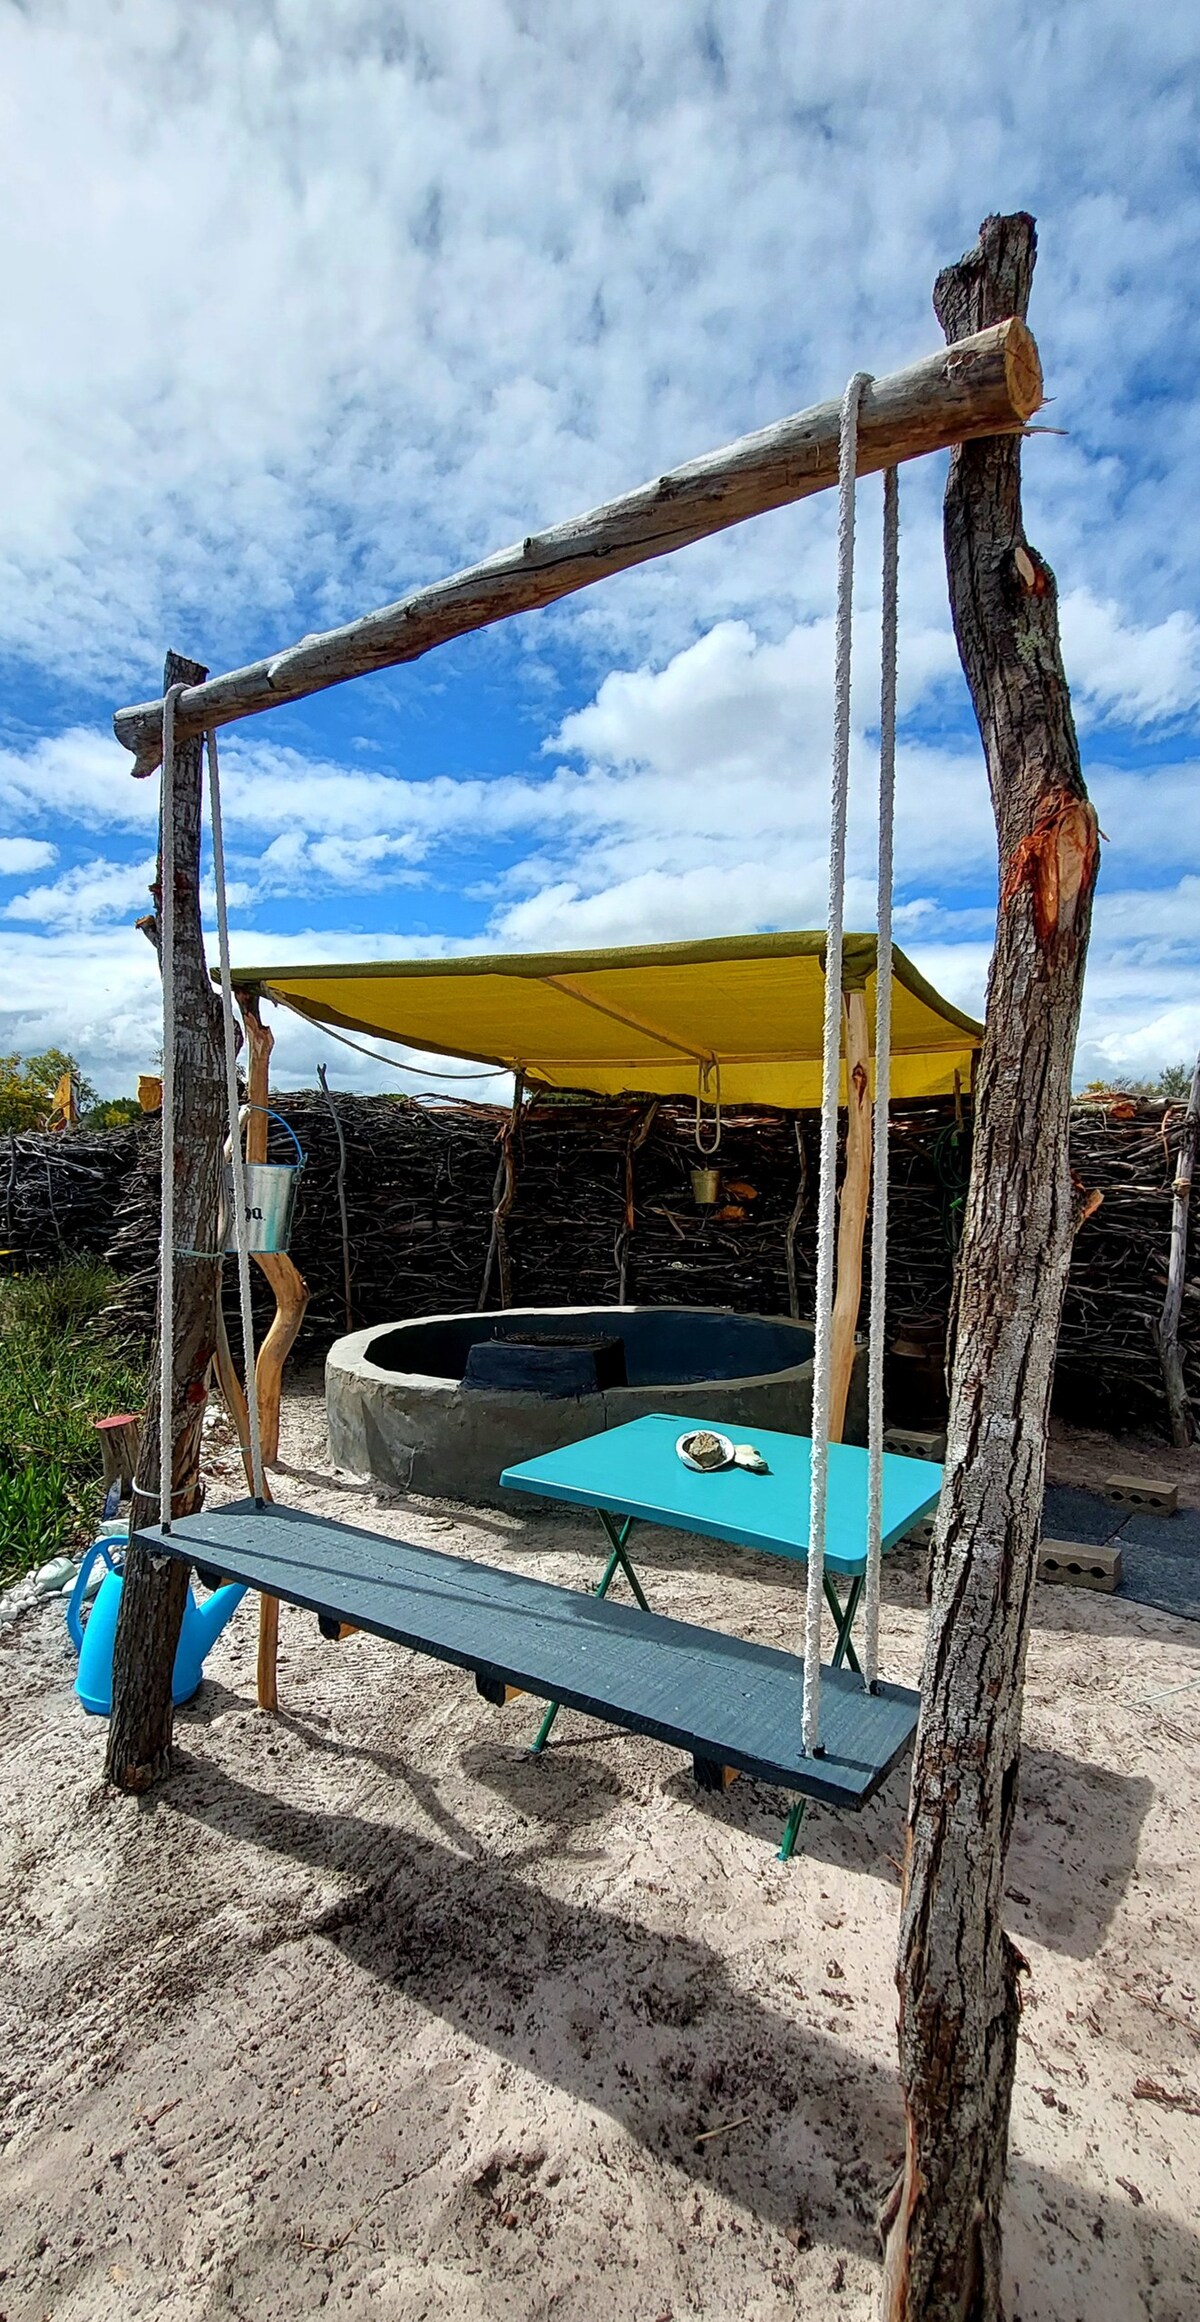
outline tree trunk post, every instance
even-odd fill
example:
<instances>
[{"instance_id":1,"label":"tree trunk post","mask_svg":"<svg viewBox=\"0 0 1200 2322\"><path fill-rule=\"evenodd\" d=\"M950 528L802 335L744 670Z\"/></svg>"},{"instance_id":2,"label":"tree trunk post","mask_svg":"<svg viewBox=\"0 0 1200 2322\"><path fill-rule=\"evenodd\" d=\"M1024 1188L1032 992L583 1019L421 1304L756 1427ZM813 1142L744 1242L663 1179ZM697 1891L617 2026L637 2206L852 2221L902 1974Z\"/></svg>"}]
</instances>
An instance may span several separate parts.
<instances>
[{"instance_id":1,"label":"tree trunk post","mask_svg":"<svg viewBox=\"0 0 1200 2322\"><path fill-rule=\"evenodd\" d=\"M1064 1287L1078 1215L1067 1158L1071 1075L1098 853L1097 821L1085 791L1059 647L1055 579L1024 538L1017 438L962 445L952 456L945 503L945 544L954 627L984 746L999 841L1000 901L977 1089L974 1151L963 1238L945 1478L931 1556L931 1606L908 1821L897 1977L906 2137L905 2165L882 2220L887 2241L881 2313L891 2322L994 2322L1001 2314L1001 2215L1018 2026L1020 1956L1003 1927L1005 1864L1016 1804L1022 1689L1041 1510L1049 1401ZM933 303L949 340L997 316L1026 313L1036 248L1033 219L1022 214L985 220L977 247L939 277Z\"/></svg>"},{"instance_id":2,"label":"tree trunk post","mask_svg":"<svg viewBox=\"0 0 1200 2322\"><path fill-rule=\"evenodd\" d=\"M1172 1440L1176 1448L1186 1448L1196 1439L1195 1417L1185 1378L1179 1342L1179 1329L1186 1282L1189 1210L1200 1122L1200 1060L1198 1056L1192 1079L1187 1108L1181 1128L1173 1187L1172 1221L1167 1288L1155 1333L1163 1372Z\"/></svg>"},{"instance_id":3,"label":"tree trunk post","mask_svg":"<svg viewBox=\"0 0 1200 2322\"><path fill-rule=\"evenodd\" d=\"M159 1283L157 1326L131 1511L131 1534L114 1649L113 1694L105 1773L120 1790L143 1792L168 1771L172 1730L172 1673L188 1585L188 1567L177 1558L148 1553L133 1537L138 1525L157 1523L160 1436L166 1435L174 1515L193 1513L200 1503L200 1447L209 1368L214 1353L220 1265L216 1252L224 1099L220 1010L206 966L199 901L202 770L202 745L199 738L177 743L173 806L175 899L176 1115L161 1120L160 1135L175 1137L176 1283ZM158 1354L165 1300L175 1295L172 1407L165 1429L160 1408ZM202 683L207 671L179 655L167 655L163 692L176 683ZM161 900L161 833L156 897Z\"/></svg>"}]
</instances>

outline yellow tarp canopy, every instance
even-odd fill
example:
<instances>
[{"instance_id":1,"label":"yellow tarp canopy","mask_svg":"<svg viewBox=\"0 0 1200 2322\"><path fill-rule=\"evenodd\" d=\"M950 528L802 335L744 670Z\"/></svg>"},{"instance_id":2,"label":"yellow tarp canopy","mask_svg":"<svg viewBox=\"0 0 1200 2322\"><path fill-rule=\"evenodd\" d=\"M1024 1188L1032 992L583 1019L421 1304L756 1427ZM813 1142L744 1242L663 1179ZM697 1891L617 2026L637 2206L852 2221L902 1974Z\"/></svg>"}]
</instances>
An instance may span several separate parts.
<instances>
[{"instance_id":1,"label":"yellow tarp canopy","mask_svg":"<svg viewBox=\"0 0 1200 2322\"><path fill-rule=\"evenodd\" d=\"M693 1096L703 1066L710 1103L719 1077L721 1102L807 1109L820 1104L824 937L817 933L795 932L602 951L234 970L234 979L316 1022L401 1043L409 1048L523 1071L530 1084L611 1095L625 1092ZM983 1028L940 997L899 950L894 952L892 1094L902 1099L952 1093L957 1071L965 1089ZM843 987L864 989L873 1026L876 941L874 934L844 937Z\"/></svg>"}]
</instances>

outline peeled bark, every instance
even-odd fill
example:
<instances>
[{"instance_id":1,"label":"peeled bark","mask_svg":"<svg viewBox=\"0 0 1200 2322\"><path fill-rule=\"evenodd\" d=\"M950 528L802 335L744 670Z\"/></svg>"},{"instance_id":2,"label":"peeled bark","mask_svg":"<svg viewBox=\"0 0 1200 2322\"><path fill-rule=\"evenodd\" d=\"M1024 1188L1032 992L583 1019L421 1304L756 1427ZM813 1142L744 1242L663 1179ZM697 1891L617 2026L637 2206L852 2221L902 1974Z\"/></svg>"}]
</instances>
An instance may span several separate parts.
<instances>
[{"instance_id":1,"label":"peeled bark","mask_svg":"<svg viewBox=\"0 0 1200 2322\"><path fill-rule=\"evenodd\" d=\"M905 2166L887 2211L883 2314L889 2322L994 2322L1001 2314L1001 2214L1018 2025L1020 1956L1003 1927L1005 1865L1017 1798L1022 1688L1041 1509L1049 1400L1059 1319L1078 1216L1068 1162L1070 1083L1098 853L1097 821L1085 791L1060 653L1054 576L1024 539L1017 440L965 444L952 457L945 504L945 542L953 622L984 745L999 842L1000 904L976 1094L974 1153L963 1237L945 1480L931 1557L932 1598L909 1814L898 1968L901 2067L907 2126ZM1031 217L985 220L979 246L938 278L933 303L949 340L1027 307L1036 250Z\"/></svg>"},{"instance_id":2,"label":"peeled bark","mask_svg":"<svg viewBox=\"0 0 1200 2322\"><path fill-rule=\"evenodd\" d=\"M160 1409L158 1348L164 1295L175 1293L172 1409L169 1424L173 1516L193 1513L199 1505L200 1442L210 1364L214 1353L220 1267L216 1249L224 1094L220 1015L205 961L199 902L202 760L199 739L177 743L174 797L176 1030L177 1041L175 1121L161 1120L161 1134L175 1136L176 1283L159 1287L159 1310L131 1514L131 1535L114 1650L113 1699L106 1766L107 1778L122 1790L141 1792L168 1772L173 1716L171 1682L188 1581L188 1567L174 1557L150 1555L132 1537L139 1523L156 1523L159 1512ZM164 690L179 682L200 683L208 673L200 666L170 653L164 672ZM143 923L156 941L157 925ZM161 883L161 843L156 898Z\"/></svg>"}]
</instances>

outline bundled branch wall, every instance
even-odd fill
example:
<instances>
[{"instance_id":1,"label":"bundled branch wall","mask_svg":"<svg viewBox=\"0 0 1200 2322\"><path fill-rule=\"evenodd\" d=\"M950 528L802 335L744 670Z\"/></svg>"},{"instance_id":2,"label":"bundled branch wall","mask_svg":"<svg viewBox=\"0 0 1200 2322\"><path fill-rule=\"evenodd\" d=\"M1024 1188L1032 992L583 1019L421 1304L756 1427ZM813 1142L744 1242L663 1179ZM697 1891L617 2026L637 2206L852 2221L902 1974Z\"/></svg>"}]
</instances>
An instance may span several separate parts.
<instances>
[{"instance_id":1,"label":"bundled branch wall","mask_svg":"<svg viewBox=\"0 0 1200 2322\"><path fill-rule=\"evenodd\" d=\"M139 1134L132 1128L94 1134L78 1131L70 1134L16 1133L0 1137L0 1251L0 1265L44 1265L66 1257L103 1254L112 1239L117 1212L139 1168Z\"/></svg>"},{"instance_id":2,"label":"bundled branch wall","mask_svg":"<svg viewBox=\"0 0 1200 2322\"><path fill-rule=\"evenodd\" d=\"M788 1312L788 1229L803 1184L794 1250L798 1311L810 1309L815 1257L816 1120L757 1110L727 1117L719 1157L724 1195L714 1211L697 1210L692 1194L692 1109L684 1104L648 1103L587 1101L528 1105L515 1137L515 1196L506 1224L514 1304L615 1302L624 1261L626 1297L632 1301L724 1305L745 1311ZM356 1327L430 1311L469 1310L479 1302L505 1109L332 1094L345 1142L353 1317ZM1059 1348L1058 1399L1061 1410L1116 1425L1162 1424L1165 1404L1152 1327L1165 1287L1178 1116L1157 1107L1076 1110L1071 1134L1074 1175L1105 1198L1078 1236ZM945 1103L901 1108L892 1119L889 1315L893 1340L936 1346L950 1306L958 1216L969 1163L969 1135ZM87 1230L124 1278L114 1321L149 1334L157 1240L157 1123L136 1132L70 1146L97 1176L71 1180L94 1188ZM308 1155L291 1249L312 1293L296 1359L317 1360L346 1326L335 1127L320 1091L276 1097ZM37 1221L38 1249L47 1257L43 1149L61 1140L18 1138L21 1215ZM1200 1243L1194 1218L1182 1335L1187 1383L1200 1399ZM256 1324L265 1330L273 1306L255 1269ZM228 1328L237 1349L233 1267L227 1268ZM94 1223L104 1198L110 1201L106 1238ZM634 1228L625 1225L629 1169L634 1195ZM286 1141L273 1129L272 1158L287 1159ZM115 1156L99 1170L93 1145Z\"/></svg>"}]
</instances>

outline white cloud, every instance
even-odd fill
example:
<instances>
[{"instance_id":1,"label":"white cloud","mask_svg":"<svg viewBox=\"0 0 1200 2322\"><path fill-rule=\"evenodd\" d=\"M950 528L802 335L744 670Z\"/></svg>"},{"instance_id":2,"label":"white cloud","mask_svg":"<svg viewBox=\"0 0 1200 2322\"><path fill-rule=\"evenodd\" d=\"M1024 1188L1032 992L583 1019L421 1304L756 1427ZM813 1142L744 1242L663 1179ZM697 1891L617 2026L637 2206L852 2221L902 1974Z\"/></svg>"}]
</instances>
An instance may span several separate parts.
<instances>
[{"instance_id":1,"label":"white cloud","mask_svg":"<svg viewBox=\"0 0 1200 2322\"><path fill-rule=\"evenodd\" d=\"M1183 0L1132 18L1125 0L1068 0L1051 14L1027 0L990 19L960 5L861 12L743 0L578 0L568 12L519 9L501 0L448 0L415 16L365 0L283 0L271 11L63 0L52 10L7 9L0 20L0 78L7 94L0 197L20 226L9 254L0 420L7 457L0 627L9 646L53 667L150 672L168 633L226 661L397 593L409 582L562 516L839 385L860 362L882 371L936 343L928 288L989 204L1040 207L1046 232L1035 314L1068 443L1031 447L1032 499L1048 553L1165 620L1197 568L1188 526L1162 537L1161 493L1190 505L1197 453L1187 424L1138 425L1138 386L1168 379L1183 411L1194 395L1196 321L1187 288L1198 223L1187 90L1195 43ZM727 613L809 617L827 595L831 514L826 509L777 517L605 591L564 616L596 639L668 649ZM910 606L938 598L935 478L919 476L909 492Z\"/></svg>"},{"instance_id":2,"label":"white cloud","mask_svg":"<svg viewBox=\"0 0 1200 2322\"><path fill-rule=\"evenodd\" d=\"M3 909L4 918L49 926L81 927L107 919L122 918L151 910L149 888L155 872L155 862L152 856L141 863L117 863L99 858L73 867L51 884L34 887L10 899Z\"/></svg>"},{"instance_id":3,"label":"white cloud","mask_svg":"<svg viewBox=\"0 0 1200 2322\"><path fill-rule=\"evenodd\" d=\"M133 927L71 926L49 933L0 929L0 1049L32 1053L54 1044L75 1053L102 1094L128 1094L161 1049L161 989L153 947ZM407 1050L392 1053L428 1070L409 1072L372 1064L285 1010L275 1009L271 1020L278 1039L271 1072L277 1086L313 1085L317 1061L327 1062L334 1085L358 1090L390 1087L429 1092L440 1087L486 1098L503 1095L504 1075L478 1082L455 1081L456 1067ZM243 964L325 962L386 957L395 948L393 937L343 929L303 930L290 937L249 927L239 936L237 956ZM471 948L434 938L405 943L408 955Z\"/></svg>"},{"instance_id":4,"label":"white cloud","mask_svg":"<svg viewBox=\"0 0 1200 2322\"><path fill-rule=\"evenodd\" d=\"M1177 609L1158 623L1143 628L1125 619L1115 600L1099 600L1085 587L1066 594L1060 608L1065 663L1074 698L1084 717L1108 717L1136 726L1177 720L1200 707L1200 625L1190 613Z\"/></svg>"},{"instance_id":5,"label":"white cloud","mask_svg":"<svg viewBox=\"0 0 1200 2322\"><path fill-rule=\"evenodd\" d=\"M1189 289L1200 207L1192 166L1194 30L1182 0L1133 16L1125 0L1018 1L999 16L962 6L780 9L770 0L579 0L567 11L453 0L419 13L369 0L279 0L271 9L62 0L52 9L0 10L0 203L20 223L8 255L0 416L7 465L0 533L0 641L14 664L116 694L153 692L168 637L225 666L394 594L837 388L860 362L883 372L937 344L928 287L989 207L1029 205L1043 214L1033 318L1064 439L1031 441L1025 459L1029 529L1060 575L1066 656L1084 726L1136 730L1188 724L1173 763L1088 769L1107 833L1086 1041L1172 1040L1200 966L1192 881L1199 875L1200 535L1177 515L1200 501L1200 313ZM372 891L420 886L431 920L467 849L486 943L598 943L818 920L823 906L835 514L828 495L644 567L480 645L502 667L520 660L528 702L565 644L590 658L595 692L521 772L485 779L467 762L420 781L366 734L349 765L274 738L270 720L228 732L222 751L238 948L279 957L288 945L254 923L259 902L295 896L349 919ZM144 907L158 796L74 696L69 729L0 748L0 874L32 881L4 907L5 991L70 1045L93 1039L96 1076L138 1057L154 1013L153 960L124 920ZM903 475L900 927L933 980L972 1007L980 1003L995 843L981 756L965 730L941 554L939 461ZM849 917L873 920L872 727L877 677L878 485L861 496ZM289 940L326 958L397 939L316 931Z\"/></svg>"},{"instance_id":6,"label":"white cloud","mask_svg":"<svg viewBox=\"0 0 1200 2322\"><path fill-rule=\"evenodd\" d=\"M0 837L0 877L20 876L48 867L56 858L57 849L50 842L19 836L7 838Z\"/></svg>"}]
</instances>

